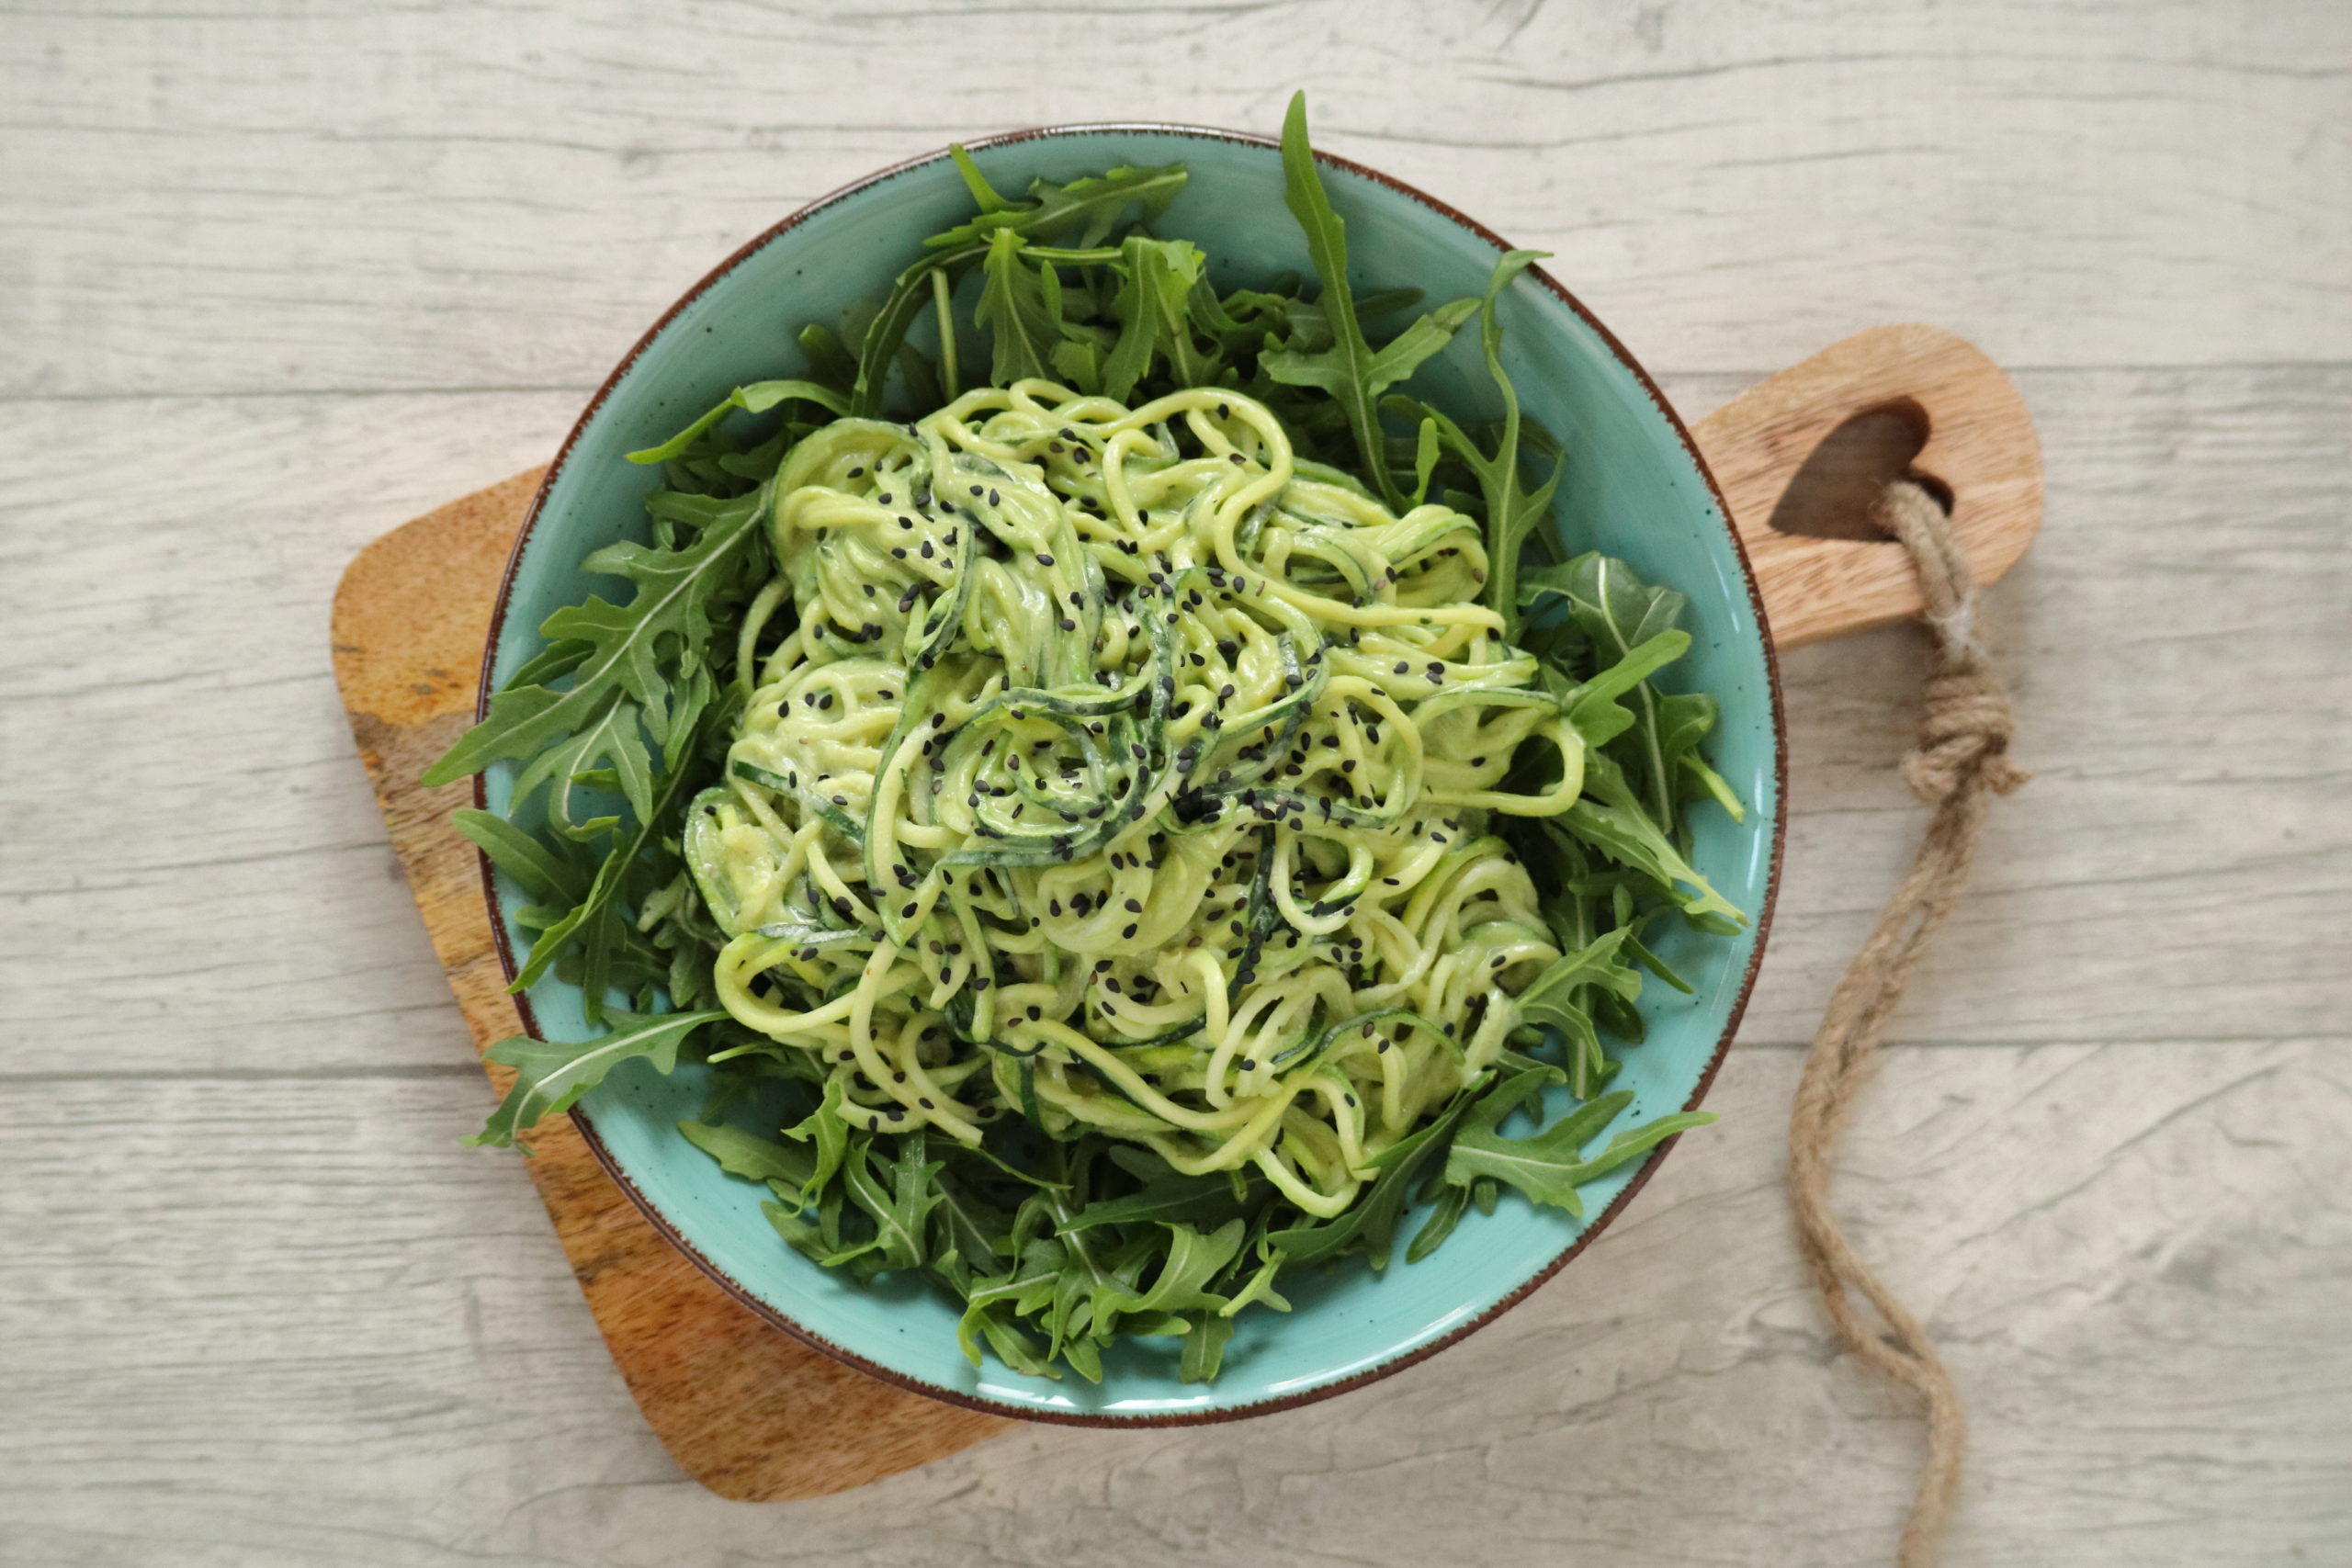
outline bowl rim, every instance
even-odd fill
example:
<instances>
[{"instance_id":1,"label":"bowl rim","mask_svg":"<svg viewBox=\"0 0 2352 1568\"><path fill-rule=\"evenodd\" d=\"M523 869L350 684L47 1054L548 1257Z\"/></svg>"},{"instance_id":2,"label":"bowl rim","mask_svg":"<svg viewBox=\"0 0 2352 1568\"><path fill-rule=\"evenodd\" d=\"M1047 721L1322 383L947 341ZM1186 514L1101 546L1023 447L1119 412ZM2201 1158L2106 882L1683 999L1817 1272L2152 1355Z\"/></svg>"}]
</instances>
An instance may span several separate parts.
<instances>
[{"instance_id":1,"label":"bowl rim","mask_svg":"<svg viewBox=\"0 0 2352 1568\"><path fill-rule=\"evenodd\" d=\"M1426 1360L1500 1317L1562 1270L1608 1228L1680 1142L1679 1134L1662 1141L1639 1165L1626 1187L1563 1250L1484 1311L1430 1339L1330 1382L1275 1397L1216 1408L1118 1414L1022 1405L944 1387L885 1365L834 1342L763 1301L684 1237L618 1165L583 1108L566 1112L596 1161L660 1235L719 1287L765 1323L868 1377L950 1404L1000 1416L1044 1424L1116 1428L1206 1426L1269 1415L1337 1397ZM1524 271L1572 311L1635 380L1683 447L1714 503L1747 592L1762 650L1772 738L1775 806L1764 891L1755 916L1755 940L1717 1042L1681 1110L1694 1110L1704 1100L1739 1029L1768 946L1782 868L1786 837L1787 730L1777 656L1757 577L1727 500L1688 427L1649 374L1598 316L1539 264ZM750 257L808 219L899 175L950 158L943 148L891 163L814 198L744 243L687 289L637 340L584 405L534 492L501 578L481 664L475 721L487 717L495 664L523 557L555 487L583 433L623 378L677 317ZM1159 134L1280 150L1278 140L1252 132L1159 120L1069 122L996 133L956 143L970 152L1058 138L1106 134ZM1353 160L1316 149L1318 164L1366 178L1405 197L1503 252L1513 248L1487 226L1405 181ZM519 971L498 899L493 866L478 849L478 866L498 959L510 986ZM512 998L526 1032L543 1039L528 993L514 991ZM487 809L487 775L477 773L472 781L473 805Z\"/></svg>"}]
</instances>

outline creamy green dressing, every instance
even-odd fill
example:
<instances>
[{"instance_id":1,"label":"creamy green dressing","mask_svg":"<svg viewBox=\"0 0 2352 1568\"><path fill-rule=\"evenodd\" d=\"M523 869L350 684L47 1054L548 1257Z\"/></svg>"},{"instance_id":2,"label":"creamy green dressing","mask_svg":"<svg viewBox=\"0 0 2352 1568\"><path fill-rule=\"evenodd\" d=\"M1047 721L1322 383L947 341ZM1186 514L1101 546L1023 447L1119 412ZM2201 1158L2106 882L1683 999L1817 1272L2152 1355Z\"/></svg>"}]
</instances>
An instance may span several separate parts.
<instances>
[{"instance_id":1,"label":"creamy green dressing","mask_svg":"<svg viewBox=\"0 0 2352 1568\"><path fill-rule=\"evenodd\" d=\"M1186 1174L1255 1168L1309 1214L1346 1210L1383 1153L1496 1059L1518 1018L1513 993L1560 955L1526 870L1487 826L1491 813L1553 816L1576 800L1584 773L1578 735L1479 595L1488 566L1476 521L1434 502L1396 514L1340 472L1301 461L1272 412L1230 390L1187 389L1134 408L1035 379L970 392L912 425L844 417L798 442L774 483L775 554L785 569L754 604L738 649L745 689L724 782L694 803L684 847L725 943L714 976L720 1005L758 1034L824 1062L851 1126L895 1132L924 1124L970 1145L995 1119L1020 1113L1054 1136L1089 1129L1149 1147ZM1540 795L1503 789L1515 750L1537 738L1563 762ZM758 655L763 630L788 615L791 633Z\"/></svg>"}]
</instances>

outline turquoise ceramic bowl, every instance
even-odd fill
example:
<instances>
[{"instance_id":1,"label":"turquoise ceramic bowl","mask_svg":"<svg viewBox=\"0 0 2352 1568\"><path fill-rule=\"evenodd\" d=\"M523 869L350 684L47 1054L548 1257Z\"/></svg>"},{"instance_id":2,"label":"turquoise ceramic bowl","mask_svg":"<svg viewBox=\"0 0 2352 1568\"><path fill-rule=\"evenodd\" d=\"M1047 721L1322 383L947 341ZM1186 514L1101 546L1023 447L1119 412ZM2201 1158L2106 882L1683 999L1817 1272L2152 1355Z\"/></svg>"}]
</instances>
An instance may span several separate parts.
<instances>
[{"instance_id":1,"label":"turquoise ceramic bowl","mask_svg":"<svg viewBox=\"0 0 2352 1568\"><path fill-rule=\"evenodd\" d=\"M763 1190L728 1178L673 1130L705 1098L706 1071L684 1066L667 1079L635 1063L582 1100L574 1118L609 1171L646 1213L722 1285L778 1326L874 1374L949 1400L1028 1418L1119 1425L1204 1421L1257 1414L1338 1393L1424 1358L1494 1317L1569 1260L1615 1216L1673 1144L1593 1187L1584 1221L1507 1197L1493 1216L1470 1215L1433 1258L1374 1275L1360 1261L1283 1281L1295 1311L1243 1314L1213 1386L1180 1382L1174 1339L1131 1344L1105 1358L1103 1382L1033 1381L961 1356L948 1297L918 1280L860 1288L789 1251L759 1212ZM1697 988L1688 998L1654 985L1644 1000L1649 1040L1628 1054L1620 1084L1636 1091L1628 1122L1698 1104L1732 1036L1761 953L1782 841L1779 691L1755 585L1721 498L1678 417L1617 340L1549 276L1530 270L1501 300L1507 367L1530 414L1566 441L1572 456L1557 502L1556 525L1576 548L1600 547L1690 596L1694 649L1670 673L1723 705L1713 761L1753 808L1745 826L1702 810L1695 862L1753 921L1734 940L1676 939L1665 955ZM652 471L623 461L624 452L656 444L740 384L791 373L793 332L879 292L926 236L957 220L968 198L944 152L888 169L804 209L750 243L701 282L636 345L577 423L539 493L509 568L485 665L492 687L539 649L537 626L552 611L607 584L577 569L591 549L639 532ZM975 143L978 165L1003 190L1125 164L1187 164L1192 182L1159 227L1203 246L1221 287L1312 265L1285 207L1276 146L1259 138L1189 127L1075 126ZM1461 214L1375 172L1326 155L1323 177L1348 230L1359 288L1415 286L1439 299L1481 292L1503 242ZM1493 409L1472 333L1422 373L1419 385L1445 407ZM578 991L550 979L529 991L526 1023L546 1038L586 1037ZM511 921L520 890L494 881L490 893L510 973L525 936ZM504 764L483 781L483 804L503 810L514 773Z\"/></svg>"}]
</instances>

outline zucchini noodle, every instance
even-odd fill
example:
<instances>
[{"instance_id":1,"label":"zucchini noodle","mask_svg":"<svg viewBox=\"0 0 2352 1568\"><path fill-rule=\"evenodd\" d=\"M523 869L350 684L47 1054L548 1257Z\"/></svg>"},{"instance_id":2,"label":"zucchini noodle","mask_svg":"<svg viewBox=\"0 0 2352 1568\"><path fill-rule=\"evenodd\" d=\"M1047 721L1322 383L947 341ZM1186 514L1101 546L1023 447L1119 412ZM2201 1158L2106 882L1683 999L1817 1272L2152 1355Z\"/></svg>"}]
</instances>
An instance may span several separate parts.
<instances>
[{"instance_id":1,"label":"zucchini noodle","mask_svg":"<svg viewBox=\"0 0 2352 1568\"><path fill-rule=\"evenodd\" d=\"M842 417L797 442L761 497L786 588L760 594L740 639L739 709L724 781L692 803L684 851L725 944L714 969L718 1003L750 1031L822 1064L851 1126L896 1133L924 1125L968 1145L1010 1114L1058 1139L1090 1131L1149 1147L1184 1174L1256 1169L1310 1215L1346 1210L1378 1158L1498 1058L1519 1017L1514 993L1561 955L1527 870L1488 826L1494 815L1555 816L1577 799L1585 771L1578 732L1479 595L1488 567L1479 523L1442 503L1394 513L1350 477L1297 457L1283 425L1262 404L1227 389L1184 389L1133 407L1035 378L967 392L913 425Z\"/></svg>"}]
</instances>

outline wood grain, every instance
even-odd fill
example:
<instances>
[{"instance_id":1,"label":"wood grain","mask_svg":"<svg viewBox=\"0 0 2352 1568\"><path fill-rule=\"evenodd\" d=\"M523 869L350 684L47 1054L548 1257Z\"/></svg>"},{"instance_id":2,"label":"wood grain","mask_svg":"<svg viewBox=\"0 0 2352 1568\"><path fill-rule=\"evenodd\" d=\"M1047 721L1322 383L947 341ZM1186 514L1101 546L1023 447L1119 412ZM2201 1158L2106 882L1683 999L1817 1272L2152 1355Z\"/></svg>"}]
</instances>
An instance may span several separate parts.
<instances>
[{"instance_id":1,"label":"wood grain","mask_svg":"<svg viewBox=\"0 0 2352 1568\"><path fill-rule=\"evenodd\" d=\"M1926 438L1907 471L1943 488L1954 533L1979 584L1994 582L2021 557L2041 525L2041 460L2031 418L2012 383L1980 350L1948 331L1913 322L1874 328L1850 336L1742 393L1693 426L1692 434L1724 496L1758 580L1773 642L1783 650L1916 617L1923 606L1917 578L1905 553L1886 541L1827 538L1778 530L1774 525L1792 480L1826 439L1850 419L1890 408L1917 417Z\"/></svg>"},{"instance_id":2,"label":"wood grain","mask_svg":"<svg viewBox=\"0 0 2352 1568\"><path fill-rule=\"evenodd\" d=\"M128 1110L119 1083L0 1081L0 1561L15 1568L1046 1568L1057 1567L1555 1568L1881 1568L1908 1484L1915 1419L1880 1384L1825 1350L1826 1332L1786 1228L1778 1175L1795 1052L1735 1050L1709 1101L1724 1121L1676 1157L1578 1266L1459 1348L1350 1397L1233 1427L1112 1433L1031 1426L865 1488L778 1507L727 1504L684 1478L632 1411L537 1204L511 1166L458 1145L485 1109L479 1073L379 1082L164 1080ZM1930 1321L1973 1398L1976 1444L1950 1563L1966 1568L2333 1568L2352 1540L2352 1347L2341 1328L2352 1276L2352 1053L2343 1041L2243 1041L2186 1048L2098 1043L1901 1048L1868 1092L1838 1176L1862 1244Z\"/></svg>"},{"instance_id":3,"label":"wood grain","mask_svg":"<svg viewBox=\"0 0 2352 1568\"><path fill-rule=\"evenodd\" d=\"M1558 253L1552 267L1654 367L1769 370L1867 325L1930 314L2017 367L2352 360L2352 141L2343 134L2351 55L2340 0L1968 0L1936 6L1654 0L1600 6L1529 0L1432 6L1404 0L989 0L976 46L939 0L843 8L821 0L690 0L650 10L617 0L571 7L212 0L198 7L30 0L0 28L7 94L6 230L32 244L38 288L0 292L0 395L95 395L138 386L210 392L593 387L660 310L743 240L835 185L961 137L1059 121L1148 117L1272 131L1295 86L1311 90L1317 141L1442 197L1517 243ZM1034 53L1023 70L968 70L974 47L999 60ZM1147 73L1136 64L1139 39L1170 40Z\"/></svg>"},{"instance_id":4,"label":"wood grain","mask_svg":"<svg viewBox=\"0 0 2352 1568\"><path fill-rule=\"evenodd\" d=\"M2352 1562L2352 1246L2343 1122L2352 1111L2352 10L2335 0L1637 0L1630 5L1384 0L596 1L571 6L0 0L0 1562L10 1568L895 1568L1227 1564L1861 1568L1883 1563L1910 1478L1912 1418L1828 1354L1781 1213L1776 1149L1801 1043L1917 834L1896 768L1917 712L1917 637L1899 626L1787 654L1792 828L1771 954L1710 1106L1724 1115L1572 1273L1445 1357L1350 1398L1237 1427L1110 1436L1029 1427L854 1492L778 1506L731 1505L688 1480L638 1416L539 1201L513 1162L458 1146L492 1102L353 750L328 662L323 608L354 553L402 517L546 456L639 327L739 241L832 185L955 138L1027 123L1138 115L1270 129L1303 84L1321 138L1533 244L1691 412L1870 322L1934 318L2007 366L2044 437L2050 526L1984 605L2037 780L1996 816L1972 889L1913 987L1838 1179L1866 1251L1932 1319L1974 1402L1976 1445L1950 1568L2301 1568Z\"/></svg>"},{"instance_id":5,"label":"wood grain","mask_svg":"<svg viewBox=\"0 0 2352 1568\"><path fill-rule=\"evenodd\" d=\"M771 1502L837 1492L926 1462L1001 1430L1009 1422L940 1404L869 1378L763 1323L672 1247L602 1170L569 1117L555 1117L526 1137L529 1170L602 1333L649 1424L679 1465L724 1498ZM369 545L349 567L335 595L332 631L335 673L364 762L427 930L479 1049L522 1031L492 941L475 850L450 826L450 812L471 800L467 782L428 790L418 776L471 722L492 602L522 518L544 470L530 469L435 510ZM502 1094L513 1074L493 1065L488 1069Z\"/></svg>"}]
</instances>

